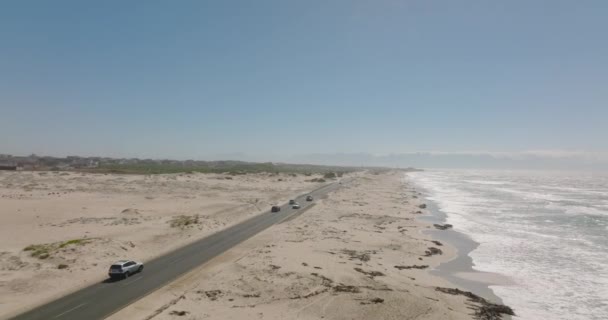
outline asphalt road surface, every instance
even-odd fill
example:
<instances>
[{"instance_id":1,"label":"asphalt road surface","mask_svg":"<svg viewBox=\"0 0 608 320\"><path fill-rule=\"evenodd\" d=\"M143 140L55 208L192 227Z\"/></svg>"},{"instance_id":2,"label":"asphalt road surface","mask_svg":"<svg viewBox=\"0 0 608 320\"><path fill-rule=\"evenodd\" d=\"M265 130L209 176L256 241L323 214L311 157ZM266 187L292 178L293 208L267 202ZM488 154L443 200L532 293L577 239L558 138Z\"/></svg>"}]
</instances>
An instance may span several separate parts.
<instances>
[{"instance_id":1,"label":"asphalt road surface","mask_svg":"<svg viewBox=\"0 0 608 320\"><path fill-rule=\"evenodd\" d=\"M306 195L310 194L317 200L341 185L333 183L317 189L310 193L297 197L296 201L301 205L301 209L292 209L290 205L283 205L280 212L273 213L268 211L181 248L145 263L144 271L123 280L117 281L106 280L80 290L17 316L13 320L30 320L103 319L189 271L275 224L293 217L312 206L313 202L305 201ZM108 261L108 267L114 261Z\"/></svg>"}]
</instances>

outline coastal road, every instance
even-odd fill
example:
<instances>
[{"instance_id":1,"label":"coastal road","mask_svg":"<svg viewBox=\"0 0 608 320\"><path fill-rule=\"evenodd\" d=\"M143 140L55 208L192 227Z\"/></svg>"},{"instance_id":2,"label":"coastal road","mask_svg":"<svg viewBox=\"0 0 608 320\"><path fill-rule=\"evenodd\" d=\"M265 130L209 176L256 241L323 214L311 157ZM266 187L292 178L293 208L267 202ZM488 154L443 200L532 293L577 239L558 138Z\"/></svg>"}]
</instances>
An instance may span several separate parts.
<instances>
[{"instance_id":1,"label":"coastal road","mask_svg":"<svg viewBox=\"0 0 608 320\"><path fill-rule=\"evenodd\" d=\"M340 187L339 183L331 183L304 195L297 196L296 201L301 204L301 209L293 209L287 204L283 205L280 212L273 213L269 211L256 216L150 261L146 262L144 271L121 281L104 281L85 288L12 318L16 320L32 320L101 319L105 318L182 275L275 224L290 218L307 209L315 202L304 201L307 194L314 196L315 200ZM108 261L108 266L112 261Z\"/></svg>"}]
</instances>

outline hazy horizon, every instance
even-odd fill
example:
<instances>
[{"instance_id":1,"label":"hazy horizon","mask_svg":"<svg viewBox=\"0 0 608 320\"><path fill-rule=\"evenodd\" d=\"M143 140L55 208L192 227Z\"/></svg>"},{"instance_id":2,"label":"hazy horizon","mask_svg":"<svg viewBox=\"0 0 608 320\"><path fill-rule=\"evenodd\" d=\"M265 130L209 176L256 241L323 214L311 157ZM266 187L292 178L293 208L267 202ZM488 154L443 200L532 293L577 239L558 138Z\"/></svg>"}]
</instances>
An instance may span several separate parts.
<instances>
[{"instance_id":1,"label":"hazy horizon","mask_svg":"<svg viewBox=\"0 0 608 320\"><path fill-rule=\"evenodd\" d=\"M91 155L71 154L59 155L35 154L42 157L46 156L63 157L69 156L92 157L131 158L162 160L229 161L264 162L321 165L406 168L411 167L426 169L482 169L515 170L535 170L552 171L556 170L577 171L597 171L608 172L608 153L590 153L571 152L567 153L551 151L528 151L530 152L507 153L496 152L492 153L471 153L418 152L382 155L375 155L367 153L305 154L291 155L250 155L242 153L218 154L200 158L150 157L128 157L101 155ZM16 156L28 156L26 155L12 155Z\"/></svg>"},{"instance_id":2,"label":"hazy horizon","mask_svg":"<svg viewBox=\"0 0 608 320\"><path fill-rule=\"evenodd\" d=\"M481 2L386 1L309 1L302 3L278 1L166 2L162 1L85 3L78 1L4 1L0 8L0 153L16 154L67 155L211 160L226 159L256 161L308 162L323 164L512 168L608 169L608 89L608 42L603 41L608 25L608 1L531 1Z\"/></svg>"}]
</instances>

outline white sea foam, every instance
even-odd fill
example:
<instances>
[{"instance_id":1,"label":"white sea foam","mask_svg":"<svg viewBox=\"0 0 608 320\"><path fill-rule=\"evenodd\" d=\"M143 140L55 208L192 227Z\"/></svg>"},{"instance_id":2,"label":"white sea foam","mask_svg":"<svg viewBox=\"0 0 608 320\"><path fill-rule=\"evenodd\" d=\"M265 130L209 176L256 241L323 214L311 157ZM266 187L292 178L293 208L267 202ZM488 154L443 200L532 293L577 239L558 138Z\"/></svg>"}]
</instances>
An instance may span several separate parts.
<instances>
[{"instance_id":1,"label":"white sea foam","mask_svg":"<svg viewBox=\"0 0 608 320\"><path fill-rule=\"evenodd\" d=\"M471 236L480 246L471 253L476 269L504 274L513 278L517 285L492 287L495 293L514 309L520 319L608 319L608 206L608 177L519 172L462 171L428 171L408 174L409 178L428 192L428 199L434 202L440 210L446 213L448 222L454 225L455 229Z\"/></svg>"}]
</instances>

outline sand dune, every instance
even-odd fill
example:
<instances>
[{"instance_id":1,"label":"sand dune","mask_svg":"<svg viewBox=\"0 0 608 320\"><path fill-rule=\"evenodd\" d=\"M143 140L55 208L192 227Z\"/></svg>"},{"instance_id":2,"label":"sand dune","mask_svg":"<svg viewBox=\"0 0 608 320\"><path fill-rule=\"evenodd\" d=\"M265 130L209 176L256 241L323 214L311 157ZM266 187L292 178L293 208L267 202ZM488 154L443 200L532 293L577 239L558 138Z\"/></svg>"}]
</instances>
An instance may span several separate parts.
<instances>
[{"instance_id":1,"label":"sand dune","mask_svg":"<svg viewBox=\"0 0 608 320\"><path fill-rule=\"evenodd\" d=\"M103 279L111 262L123 258L146 260L238 222L254 214L267 210L271 204L285 202L292 196L316 188L320 184L306 181L315 177L262 174L239 175L235 176L216 174L127 175L71 173L66 172L0 172L0 319L66 293Z\"/></svg>"}]
</instances>

